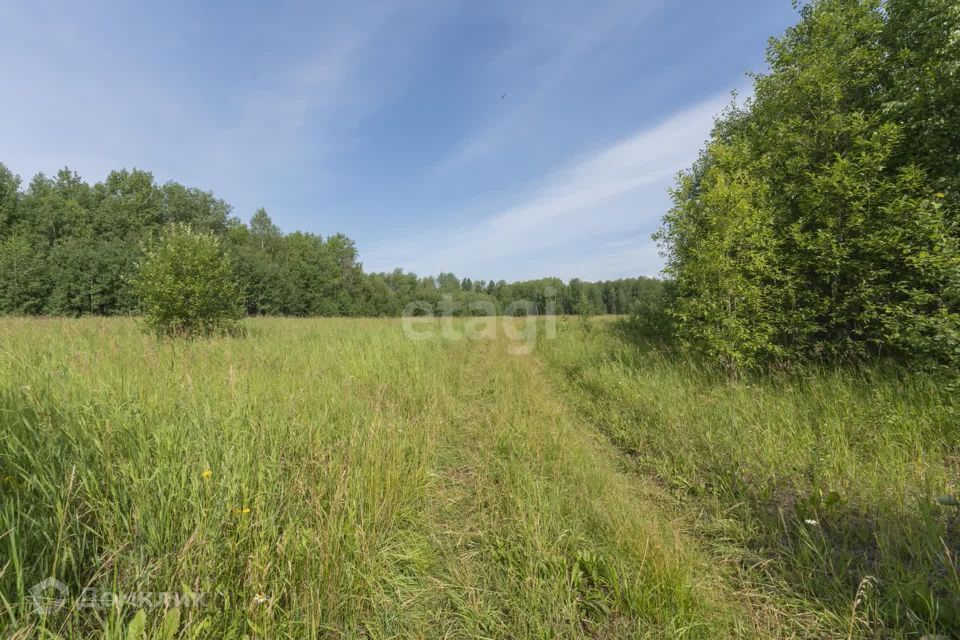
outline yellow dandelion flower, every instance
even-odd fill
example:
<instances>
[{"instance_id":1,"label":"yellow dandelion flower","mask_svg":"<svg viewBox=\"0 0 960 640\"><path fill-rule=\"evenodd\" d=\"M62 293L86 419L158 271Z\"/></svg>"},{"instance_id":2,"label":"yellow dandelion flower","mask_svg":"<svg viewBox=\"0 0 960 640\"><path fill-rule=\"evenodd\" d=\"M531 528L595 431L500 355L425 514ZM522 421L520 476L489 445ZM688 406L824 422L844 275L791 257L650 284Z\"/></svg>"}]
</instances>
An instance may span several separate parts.
<instances>
[{"instance_id":1,"label":"yellow dandelion flower","mask_svg":"<svg viewBox=\"0 0 960 640\"><path fill-rule=\"evenodd\" d=\"M202 478L206 480L211 478L212 476L212 470L208 468L202 471L201 476Z\"/></svg>"}]
</instances>

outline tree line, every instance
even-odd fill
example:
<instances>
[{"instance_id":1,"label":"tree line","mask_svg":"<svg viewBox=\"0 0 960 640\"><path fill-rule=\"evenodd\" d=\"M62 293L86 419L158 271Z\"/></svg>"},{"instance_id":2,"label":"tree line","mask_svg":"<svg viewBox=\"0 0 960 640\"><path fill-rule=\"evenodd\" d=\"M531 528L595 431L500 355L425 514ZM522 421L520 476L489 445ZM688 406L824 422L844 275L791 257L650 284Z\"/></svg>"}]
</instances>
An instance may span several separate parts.
<instances>
[{"instance_id":1,"label":"tree line","mask_svg":"<svg viewBox=\"0 0 960 640\"><path fill-rule=\"evenodd\" d=\"M852 360L883 356L960 364L960 82L960 5L954 0L819 0L802 5L799 23L768 45L769 72L755 76L753 96L740 106L734 104L719 119L698 161L680 176L658 238L667 257L666 272L671 280L667 310L676 339L733 368L821 358Z\"/></svg>"},{"instance_id":2,"label":"tree line","mask_svg":"<svg viewBox=\"0 0 960 640\"><path fill-rule=\"evenodd\" d=\"M0 163L0 313L34 315L135 314L140 308L131 282L146 245L164 229L177 224L217 236L230 257L232 278L241 290L244 309L250 315L333 316L398 316L412 302L426 302L437 310L460 315L471 313L471 302L490 302L497 310L516 309L521 300L524 313L626 314L637 300L661 289L660 281L645 277L599 282L549 278L519 282L461 279L451 273L423 277L397 269L389 273L365 273L353 241L341 233L327 236L301 232L282 233L263 208L253 214L248 224L231 215L231 207L212 193L171 182L159 185L148 171L113 170L104 181L91 185L67 168L53 176L37 175L26 185L4 165Z\"/></svg>"}]
</instances>

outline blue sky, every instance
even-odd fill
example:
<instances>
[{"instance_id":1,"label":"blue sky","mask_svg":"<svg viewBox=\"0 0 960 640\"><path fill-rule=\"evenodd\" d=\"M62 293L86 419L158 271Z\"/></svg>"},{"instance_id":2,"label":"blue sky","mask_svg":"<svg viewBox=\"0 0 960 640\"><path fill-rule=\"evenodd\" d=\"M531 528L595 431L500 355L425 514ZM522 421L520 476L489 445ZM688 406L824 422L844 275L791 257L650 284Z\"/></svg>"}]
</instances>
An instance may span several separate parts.
<instances>
[{"instance_id":1,"label":"blue sky","mask_svg":"<svg viewBox=\"0 0 960 640\"><path fill-rule=\"evenodd\" d=\"M69 166L90 182L102 180L112 168L150 169L156 177L210 190L234 206L234 214L246 220L261 205L285 231L343 232L355 240L367 270L410 269L422 274L450 271L473 278L514 280L552 275L594 280L658 273L662 262L650 237L669 203L667 191L677 170L689 165L707 137L713 117L729 102L731 90L748 91L747 71L762 71L766 40L797 20L789 0L674 1L474 0L328 3L310 2L47 2L39 0L0 5L0 57L4 62L0 123L0 161L25 178Z\"/></svg>"}]
</instances>

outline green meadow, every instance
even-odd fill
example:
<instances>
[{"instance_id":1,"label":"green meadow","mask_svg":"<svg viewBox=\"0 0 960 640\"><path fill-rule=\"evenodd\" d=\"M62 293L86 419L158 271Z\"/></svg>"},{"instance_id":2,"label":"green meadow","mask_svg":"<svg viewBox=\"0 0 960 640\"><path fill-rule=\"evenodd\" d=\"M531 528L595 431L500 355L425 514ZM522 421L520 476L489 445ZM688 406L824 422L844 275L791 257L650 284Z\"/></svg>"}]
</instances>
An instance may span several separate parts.
<instances>
[{"instance_id":1,"label":"green meadow","mask_svg":"<svg viewBox=\"0 0 960 640\"><path fill-rule=\"evenodd\" d=\"M955 389L933 378L899 372L816 370L736 380L688 359L632 339L618 320L560 318L550 338L542 321L528 325L531 353L519 353L517 333L455 338L405 332L401 320L325 319L256 319L244 321L245 337L180 341L146 336L134 319L5 319L0 320L0 636L14 638L539 638L914 637L955 633L960 625L960 509L951 500L960 493L960 403ZM67 592L30 590L52 576Z\"/></svg>"}]
</instances>

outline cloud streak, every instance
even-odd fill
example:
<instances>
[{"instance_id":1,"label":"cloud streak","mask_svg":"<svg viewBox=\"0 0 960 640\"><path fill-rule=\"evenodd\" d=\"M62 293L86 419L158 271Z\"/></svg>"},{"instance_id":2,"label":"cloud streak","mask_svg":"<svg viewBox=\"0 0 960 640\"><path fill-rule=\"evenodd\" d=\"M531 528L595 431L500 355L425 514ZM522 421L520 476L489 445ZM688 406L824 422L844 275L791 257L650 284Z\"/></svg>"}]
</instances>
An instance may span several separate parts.
<instances>
[{"instance_id":1,"label":"cloud streak","mask_svg":"<svg viewBox=\"0 0 960 640\"><path fill-rule=\"evenodd\" d=\"M590 69L582 63L600 51L615 46L619 38L628 36L637 25L645 21L663 3L659 0L640 4L628 0L602 4L575 4L560 7L556 2L527 3L525 11L514 17L520 36L516 41L522 44L506 49L493 64L497 76L516 87L506 104L509 108L497 117L485 122L437 167L440 172L458 169L491 156L521 139L542 116L546 107L563 100L560 91L567 84Z\"/></svg>"},{"instance_id":2,"label":"cloud streak","mask_svg":"<svg viewBox=\"0 0 960 640\"><path fill-rule=\"evenodd\" d=\"M538 188L516 205L491 214L481 222L382 245L367 253L367 264L374 269L386 269L396 265L421 273L436 273L442 269L476 277L534 277L558 275L606 278L645 274L654 275L660 268L654 245L648 236L669 204L666 190L677 172L691 163L706 140L714 119L731 100L726 93L679 112L655 126L618 141L546 177ZM636 238L634 246L616 245L626 235Z\"/></svg>"},{"instance_id":3,"label":"cloud streak","mask_svg":"<svg viewBox=\"0 0 960 640\"><path fill-rule=\"evenodd\" d=\"M661 264L649 237L670 202L667 193L675 171L691 163L727 97L702 99L738 82L738 74L763 52L763 40L791 10L705 4L697 11L663 0L613 0L599 4L581 0L492 0L487 3L371 0L340 4L285 0L275 3L125 3L97 0L81 5L62 0L10 4L0 21L0 56L7 64L0 114L1 161L25 178L67 165L90 181L102 180L111 169L138 167L152 171L159 181L173 180L215 192L243 219L262 205L284 231L342 232L356 240L366 266L386 271L397 265L423 273L453 270L464 276L509 279L547 275L602 277L657 272Z\"/></svg>"},{"instance_id":4,"label":"cloud streak","mask_svg":"<svg viewBox=\"0 0 960 640\"><path fill-rule=\"evenodd\" d=\"M135 166L153 171L161 181L171 179L211 190L235 205L241 217L264 204L291 174L318 186L336 179L337 159L352 143L353 134L363 119L384 105L387 95L402 85L402 75L381 71L383 59L396 61L419 55L415 42L419 31L432 28L443 12L429 12L416 2L402 5L378 1L350 7L313 7L288 14L280 10L257 14L255 8L236 7L232 23L214 24L224 17L199 7L184 8L83 6L57 2L10 8L0 23L0 56L18 71L5 77L5 95L12 96L0 108L0 134L5 162L26 178L67 165L91 181L103 180L109 170ZM262 41L261 46L239 47L226 56L217 50L223 44L209 36L234 27L231 37L242 43ZM403 20L419 26L387 37L395 22Z\"/></svg>"}]
</instances>

